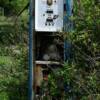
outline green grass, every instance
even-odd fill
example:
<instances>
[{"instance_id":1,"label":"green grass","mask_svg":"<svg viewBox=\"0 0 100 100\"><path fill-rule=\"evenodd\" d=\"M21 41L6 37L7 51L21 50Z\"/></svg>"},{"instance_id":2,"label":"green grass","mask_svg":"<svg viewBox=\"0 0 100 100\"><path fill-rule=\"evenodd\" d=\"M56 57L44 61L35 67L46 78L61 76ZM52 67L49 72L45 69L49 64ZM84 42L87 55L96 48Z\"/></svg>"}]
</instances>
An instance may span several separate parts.
<instances>
[{"instance_id":1,"label":"green grass","mask_svg":"<svg viewBox=\"0 0 100 100\"><path fill-rule=\"evenodd\" d=\"M13 58L8 56L0 56L0 65L8 65L6 66L11 65L13 64Z\"/></svg>"},{"instance_id":2,"label":"green grass","mask_svg":"<svg viewBox=\"0 0 100 100\"><path fill-rule=\"evenodd\" d=\"M0 100L9 100L8 95L6 92L1 92L0 95Z\"/></svg>"}]
</instances>

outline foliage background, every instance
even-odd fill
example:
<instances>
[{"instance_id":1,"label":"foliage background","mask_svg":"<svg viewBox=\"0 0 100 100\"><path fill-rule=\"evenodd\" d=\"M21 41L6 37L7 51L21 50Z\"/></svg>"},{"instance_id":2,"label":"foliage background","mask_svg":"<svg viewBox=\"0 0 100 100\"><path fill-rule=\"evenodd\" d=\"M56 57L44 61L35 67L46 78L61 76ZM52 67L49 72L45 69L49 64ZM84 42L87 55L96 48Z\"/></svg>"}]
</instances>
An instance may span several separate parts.
<instances>
[{"instance_id":1,"label":"foliage background","mask_svg":"<svg viewBox=\"0 0 100 100\"><path fill-rule=\"evenodd\" d=\"M56 78L54 73L53 73L49 76L50 88L50 92L52 96L56 97L60 95L66 100L100 100L100 28L100 8L100 4L99 0L74 0L74 15L71 19L74 23L74 29L73 31L69 33L65 33L66 36L67 34L67 38L72 44L72 49L71 51L73 56L69 61L65 63L63 68L59 71L57 72L56 76ZM0 100L27 100L27 95L28 69L28 65L27 63L28 59L27 54L28 46L28 12L27 8L18 18L17 16L19 12L28 2L28 0L0 0L0 8L4 8L4 12L0 13L0 66ZM56 80L60 80L58 79L62 80L62 85ZM61 95L62 93L63 91L63 95Z\"/></svg>"},{"instance_id":2,"label":"foliage background","mask_svg":"<svg viewBox=\"0 0 100 100\"><path fill-rule=\"evenodd\" d=\"M28 11L26 8L25 11L19 16L17 16L21 10L25 7L28 2L27 0L0 0L0 8L2 8L3 9L1 14L0 17L0 100L27 100L27 96L28 76L28 66L27 62L28 60L27 53L28 45L27 47L28 35Z\"/></svg>"}]
</instances>

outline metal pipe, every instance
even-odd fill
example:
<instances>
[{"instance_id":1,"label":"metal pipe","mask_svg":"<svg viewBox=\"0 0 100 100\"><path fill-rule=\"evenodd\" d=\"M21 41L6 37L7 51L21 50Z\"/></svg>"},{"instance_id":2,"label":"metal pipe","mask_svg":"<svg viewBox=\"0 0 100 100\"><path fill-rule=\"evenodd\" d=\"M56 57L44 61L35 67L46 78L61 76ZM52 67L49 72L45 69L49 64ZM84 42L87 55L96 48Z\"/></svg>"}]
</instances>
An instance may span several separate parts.
<instances>
[{"instance_id":1,"label":"metal pipe","mask_svg":"<svg viewBox=\"0 0 100 100\"><path fill-rule=\"evenodd\" d=\"M33 23L34 25L33 20L33 11L34 9L33 8L35 0L30 0L29 11L29 52L28 50L29 58L29 71L28 84L28 100L34 100L34 96L33 85L33 81L34 75L33 77L34 73L33 75L34 70L32 69L34 69L33 66L34 68L33 59L33 55L34 57L33 52L33 32L34 34L33 27Z\"/></svg>"}]
</instances>

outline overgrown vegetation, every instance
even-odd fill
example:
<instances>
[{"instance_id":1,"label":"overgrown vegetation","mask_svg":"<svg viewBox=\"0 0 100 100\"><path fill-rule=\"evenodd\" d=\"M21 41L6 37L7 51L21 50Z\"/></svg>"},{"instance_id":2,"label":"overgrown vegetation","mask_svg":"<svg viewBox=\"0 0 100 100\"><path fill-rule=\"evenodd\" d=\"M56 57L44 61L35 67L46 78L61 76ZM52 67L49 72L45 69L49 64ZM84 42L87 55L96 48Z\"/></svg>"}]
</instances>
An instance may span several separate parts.
<instances>
[{"instance_id":1,"label":"overgrown vegetation","mask_svg":"<svg viewBox=\"0 0 100 100\"><path fill-rule=\"evenodd\" d=\"M28 67L27 60L28 62L27 51L27 38L28 32L27 34L28 26L28 12L27 8L20 16L17 16L20 10L26 5L28 1L26 0L19 0L15 1L11 0L0 0L0 8L1 6L4 12L0 14L0 100L27 100L27 87Z\"/></svg>"},{"instance_id":2,"label":"overgrown vegetation","mask_svg":"<svg viewBox=\"0 0 100 100\"><path fill-rule=\"evenodd\" d=\"M64 66L60 71L59 69L56 73L52 73L49 77L49 84L50 93L53 97L58 98L63 98L63 100L100 100L100 28L100 18L99 20L100 12L100 4L99 0L74 0L74 15L71 19L73 20L74 24L74 29L73 31L69 33L64 33L67 34L67 38L72 44L72 51L71 51L73 56L70 60L70 61L65 62ZM26 9L18 18L16 17L20 10L21 9L26 5L28 1L26 0L0 0L0 7L4 8L4 15L0 15L0 100L27 100L27 81L28 67L27 60L28 62L27 51L27 46L28 36L27 38L28 30L28 12Z\"/></svg>"}]
</instances>

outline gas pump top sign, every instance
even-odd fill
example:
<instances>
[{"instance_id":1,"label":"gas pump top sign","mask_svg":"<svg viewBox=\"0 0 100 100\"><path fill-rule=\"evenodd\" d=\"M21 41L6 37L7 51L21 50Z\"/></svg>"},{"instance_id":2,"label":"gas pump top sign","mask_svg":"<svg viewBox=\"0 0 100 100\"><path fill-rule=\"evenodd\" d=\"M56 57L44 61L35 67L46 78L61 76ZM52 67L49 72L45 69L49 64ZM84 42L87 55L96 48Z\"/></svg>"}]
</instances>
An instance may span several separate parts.
<instances>
[{"instance_id":1,"label":"gas pump top sign","mask_svg":"<svg viewBox=\"0 0 100 100\"><path fill-rule=\"evenodd\" d=\"M35 0L35 29L36 31L53 32L62 31L63 27L63 0Z\"/></svg>"}]
</instances>

